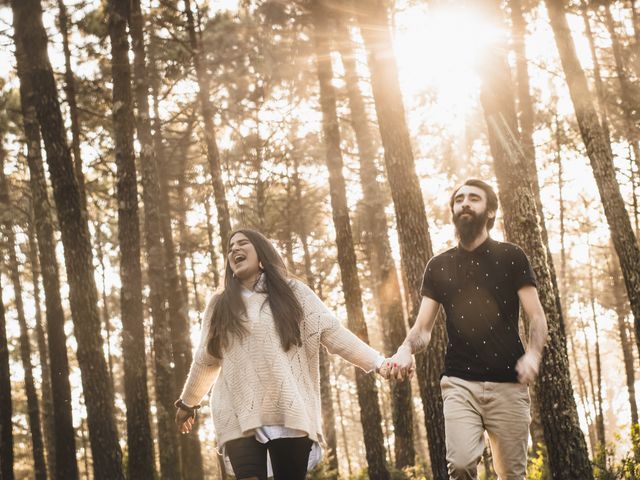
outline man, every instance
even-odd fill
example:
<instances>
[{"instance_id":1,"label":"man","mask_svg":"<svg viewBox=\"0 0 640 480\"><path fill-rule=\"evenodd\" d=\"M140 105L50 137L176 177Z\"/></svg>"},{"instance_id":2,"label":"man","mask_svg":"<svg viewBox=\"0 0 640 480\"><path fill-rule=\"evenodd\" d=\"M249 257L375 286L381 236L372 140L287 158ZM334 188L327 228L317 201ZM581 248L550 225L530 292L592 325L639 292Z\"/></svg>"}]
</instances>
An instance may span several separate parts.
<instances>
[{"instance_id":1,"label":"man","mask_svg":"<svg viewBox=\"0 0 640 480\"><path fill-rule=\"evenodd\" d=\"M546 318L537 293L534 273L524 252L516 245L495 241L489 237L489 230L493 227L499 200L491 186L481 180L471 179L455 190L449 202L459 242L458 246L432 258L426 267L421 292L423 297L416 321L395 355L386 361L382 374L388 378L403 379L413 372L413 355L425 349L428 344L440 304L445 308L448 344L441 384L444 408L447 458L450 479L476 479L478 462L484 450L484 430L489 434L495 470L501 480L525 479L528 430L530 421L528 384L536 378L547 334ZM526 352L518 333L519 307L520 303L530 322L528 346Z\"/></svg>"}]
</instances>

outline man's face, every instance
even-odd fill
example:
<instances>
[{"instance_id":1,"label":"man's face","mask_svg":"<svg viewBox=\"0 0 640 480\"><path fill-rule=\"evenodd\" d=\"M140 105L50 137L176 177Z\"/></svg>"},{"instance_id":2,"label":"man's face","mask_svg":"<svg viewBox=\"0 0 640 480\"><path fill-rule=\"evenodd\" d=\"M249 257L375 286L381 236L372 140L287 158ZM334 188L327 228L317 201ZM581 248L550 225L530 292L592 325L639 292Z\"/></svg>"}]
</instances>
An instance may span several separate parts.
<instances>
[{"instance_id":1,"label":"man's face","mask_svg":"<svg viewBox=\"0 0 640 480\"><path fill-rule=\"evenodd\" d=\"M469 243L475 239L486 227L488 219L495 217L495 212L487 212L487 206L486 193L481 188L464 184L456 193L454 197L453 208L453 221L458 235L462 243Z\"/></svg>"}]
</instances>

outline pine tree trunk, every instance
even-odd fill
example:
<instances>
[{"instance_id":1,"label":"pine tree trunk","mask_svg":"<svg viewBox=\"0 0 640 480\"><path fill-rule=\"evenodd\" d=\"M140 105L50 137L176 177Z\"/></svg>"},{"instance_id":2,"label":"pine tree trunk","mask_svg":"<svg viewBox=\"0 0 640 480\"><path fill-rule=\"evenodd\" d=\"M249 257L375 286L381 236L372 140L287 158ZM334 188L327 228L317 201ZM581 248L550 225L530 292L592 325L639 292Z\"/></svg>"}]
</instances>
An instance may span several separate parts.
<instances>
[{"instance_id":1,"label":"pine tree trunk","mask_svg":"<svg viewBox=\"0 0 640 480\"><path fill-rule=\"evenodd\" d=\"M42 404L41 419L44 431L47 477L54 478L55 473L55 445L54 422L51 383L47 341L42 323L41 299L39 282L40 276L40 267L38 259L38 251L34 228L34 213L31 207L28 228L29 255L28 256L32 274L33 295L35 310L35 325L38 348L38 354L41 370L41 400Z\"/></svg>"},{"instance_id":2,"label":"pine tree trunk","mask_svg":"<svg viewBox=\"0 0 640 480\"><path fill-rule=\"evenodd\" d=\"M564 2L557 0L545 0L554 35L572 100L581 134L587 151L598 187L608 224L611 231L616 251L621 267L634 318L636 334L636 345L640 353L640 248L634 235L615 174L611 149L607 142L605 133L598 122L598 117L593 105L584 72L579 62L564 11Z\"/></svg>"},{"instance_id":3,"label":"pine tree trunk","mask_svg":"<svg viewBox=\"0 0 640 480\"><path fill-rule=\"evenodd\" d=\"M398 277L391 250L385 213L382 189L377 180L378 173L375 163L375 149L363 98L358 86L358 76L356 70L354 50L347 26L343 21L338 21L336 41L345 71L345 80L351 115L351 124L356 137L360 162L360 178L363 191L363 202L365 206L365 216L366 243L369 254L369 265L374 281L374 295L377 302L378 312L382 323L385 354L391 357L402 343L406 335L406 329ZM413 414L410 382L390 382L393 410L395 467L400 469L415 464L415 450L413 442Z\"/></svg>"},{"instance_id":4,"label":"pine tree trunk","mask_svg":"<svg viewBox=\"0 0 640 480\"><path fill-rule=\"evenodd\" d=\"M358 1L358 20L367 51L373 93L380 132L385 154L386 169L395 209L403 270L407 278L405 289L409 297L409 323L413 324L421 299L419 292L425 266L433 253L424 203L415 166L393 51L385 0L380 0ZM446 334L443 320L440 315L433 332L428 350L416 356L418 382L423 405L433 478L447 478L443 408L440 387L440 375L444 368L444 354L446 347Z\"/></svg>"},{"instance_id":5,"label":"pine tree trunk","mask_svg":"<svg viewBox=\"0 0 640 480\"><path fill-rule=\"evenodd\" d=\"M196 34L194 20L189 0L184 0L184 6L187 19L187 26L190 47L192 51L194 65L196 70L198 85L198 94L204 125L204 134L207 151L207 159L209 164L215 201L217 209L217 215L220 232L222 254L226 254L226 248L231 231L230 218L220 163L220 157L215 134L215 127L213 121L213 110L209 98L209 81L205 66L203 62L202 49L198 42Z\"/></svg>"},{"instance_id":6,"label":"pine tree trunk","mask_svg":"<svg viewBox=\"0 0 640 480\"><path fill-rule=\"evenodd\" d=\"M13 412L12 407L10 369L8 343L6 333L6 322L4 306L2 299L2 286L0 283L0 477L3 480L14 480L14 463L12 419Z\"/></svg>"},{"instance_id":7,"label":"pine tree trunk","mask_svg":"<svg viewBox=\"0 0 640 480\"><path fill-rule=\"evenodd\" d=\"M635 373L633 353L630 340L627 334L626 318L629 313L628 302L623 290L624 288L621 273L612 262L608 260L607 263L609 274L612 280L612 292L615 303L614 308L617 318L618 331L623 358L625 371L625 378L627 387L631 417L631 426L639 424L638 410L635 387ZM636 458L640 458L640 452L637 446L635 452ZM613 250L613 245L610 249Z\"/></svg>"},{"instance_id":8,"label":"pine tree trunk","mask_svg":"<svg viewBox=\"0 0 640 480\"><path fill-rule=\"evenodd\" d=\"M347 312L349 329L355 333L359 338L368 343L368 333L362 309L361 291L357 273L357 263L351 230L344 178L342 173L343 163L340 147L340 135L336 107L336 94L332 83L333 73L330 61L329 36L327 21L327 13L321 0L316 0L312 6L312 13L314 29L314 42L320 90L320 104L323 115L323 126L333 219L335 228L339 262ZM382 421L374 376L356 369L356 382L361 419L363 430L369 478L377 480L390 479L385 463L385 452L381 425Z\"/></svg>"},{"instance_id":9,"label":"pine tree trunk","mask_svg":"<svg viewBox=\"0 0 640 480\"><path fill-rule=\"evenodd\" d=\"M158 167L154 142L151 130L150 109L148 101L149 87L144 44L144 21L139 0L132 0L129 25L134 55L134 77L136 112L136 127L139 142L141 146L140 159L144 208L144 229L148 269L149 289L149 301L151 309L154 356L157 421L161 475L164 480L179 480L181 476L180 469L178 436L171 424L175 410L173 403L176 397L175 377L171 367L172 358L170 325L166 307L165 272L165 253L163 249L160 216L160 187L158 175Z\"/></svg>"},{"instance_id":10,"label":"pine tree trunk","mask_svg":"<svg viewBox=\"0 0 640 480\"><path fill-rule=\"evenodd\" d=\"M109 300L107 293L107 284L106 279L107 275L105 261L105 254L103 250L103 244L102 233L100 225L96 222L94 223L95 239L95 244L97 260L100 266L101 278L101 283L102 287L101 294L102 305L101 314L103 321L106 336L107 358L109 377L112 387L114 383L113 364L113 357L111 349L111 326Z\"/></svg>"},{"instance_id":11,"label":"pine tree trunk","mask_svg":"<svg viewBox=\"0 0 640 480\"><path fill-rule=\"evenodd\" d=\"M65 318L60 295L60 282L55 247L56 243L41 153L41 144L40 129L36 115L33 90L30 79L24 73L26 59L24 50L21 42L16 42L16 53L18 73L20 79L20 91L23 126L27 145L27 161L30 174L30 187L34 212L34 218L45 299L49 365L49 373L51 382L54 430L55 458L50 460L56 478L74 480L78 478L74 431L72 420L71 393L67 352L66 334L64 330Z\"/></svg>"},{"instance_id":12,"label":"pine tree trunk","mask_svg":"<svg viewBox=\"0 0 640 480\"><path fill-rule=\"evenodd\" d=\"M504 217L506 236L508 240L521 246L528 255L537 278L537 290L546 314L549 333L548 341L543 357L536 390L541 410L544 414L542 419L552 474L555 479L579 478L583 479L594 478L585 441L579 426L577 411L572 390L563 321L557 303L545 248L537 218L536 204L528 178L520 173L527 170L519 139L515 106L515 100L505 48L497 43L486 50L488 54L480 62L481 98L488 129L489 139ZM499 3L494 0L485 0L484 5L491 18L500 26L502 22Z\"/></svg>"},{"instance_id":13,"label":"pine tree trunk","mask_svg":"<svg viewBox=\"0 0 640 480\"><path fill-rule=\"evenodd\" d=\"M131 71L128 57L129 45L127 34L127 20L129 13L129 0L108 0L109 30L112 54L113 100L113 115L115 154L117 173L118 239L120 250L120 258L122 337L122 345L127 426L128 460L127 465L129 478L154 478L154 461L153 442L151 434L147 380L143 307L142 298L142 274L140 256L140 232L138 208L137 176L133 143L134 126L131 84Z\"/></svg>"},{"instance_id":14,"label":"pine tree trunk","mask_svg":"<svg viewBox=\"0 0 640 480\"><path fill-rule=\"evenodd\" d=\"M638 114L638 104L633 94L633 86L626 72L624 64L622 48L616 29L615 23L612 16L609 3L604 5L605 23L611 39L617 77L620 85L620 94L621 99L620 106L623 112L623 115L627 139L634 152L634 158L640 171L640 147L638 144L638 132L633 120L634 112Z\"/></svg>"},{"instance_id":15,"label":"pine tree trunk","mask_svg":"<svg viewBox=\"0 0 640 480\"><path fill-rule=\"evenodd\" d=\"M4 160L5 154L4 149L0 147L0 205L4 204L5 215L2 220L6 241L6 247L8 251L9 274L11 278L20 333L20 357L24 372L24 383L27 402L27 413L31 443L32 455L34 463L33 475L36 480L45 480L47 476L44 452L44 445L40 419L40 411L33 373L33 366L31 360L31 343L23 305L23 296L17 257L15 235L13 231L13 220L9 213L12 209L9 197L7 182L4 172Z\"/></svg>"},{"instance_id":16,"label":"pine tree trunk","mask_svg":"<svg viewBox=\"0 0 640 480\"><path fill-rule=\"evenodd\" d=\"M86 216L87 212L87 205L85 181L80 150L80 129L79 116L76 98L76 92L75 77L72 69L68 27L69 19L64 2L64 0L57 0L59 12L58 20L60 32L62 36L65 61L65 71L64 76L65 82L64 89L69 109L71 124L72 143L71 147L73 155L75 174L77 179L83 210Z\"/></svg>"},{"instance_id":17,"label":"pine tree trunk","mask_svg":"<svg viewBox=\"0 0 640 480\"><path fill-rule=\"evenodd\" d=\"M42 22L42 10L39 0L11 0L16 45L21 44L27 60L20 80L28 78L33 88L36 110L47 154L47 158L62 235L70 294L70 301L77 343L77 356L82 375L83 391L86 399L89 428L93 453L95 478L114 480L123 479L122 458L114 416L113 395L103 354L100 333L100 321L97 306L97 293L93 274L92 255L87 222L83 216L77 181L74 175L70 152L66 143L64 127L54 79L47 51L47 37Z\"/></svg>"}]
</instances>

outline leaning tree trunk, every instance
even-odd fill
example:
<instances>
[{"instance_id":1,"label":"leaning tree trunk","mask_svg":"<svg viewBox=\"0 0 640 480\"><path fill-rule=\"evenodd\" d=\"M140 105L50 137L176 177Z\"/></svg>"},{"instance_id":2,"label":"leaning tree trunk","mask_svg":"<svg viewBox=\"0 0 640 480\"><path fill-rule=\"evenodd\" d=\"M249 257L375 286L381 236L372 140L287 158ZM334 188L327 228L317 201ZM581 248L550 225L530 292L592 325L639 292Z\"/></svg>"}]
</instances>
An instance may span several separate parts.
<instances>
[{"instance_id":1,"label":"leaning tree trunk","mask_svg":"<svg viewBox=\"0 0 640 480\"><path fill-rule=\"evenodd\" d=\"M4 164L5 150L0 146L0 204L3 208L4 214L2 220L2 224L8 252L9 272L12 284L20 333L20 357L24 372L24 381L27 404L27 413L31 442L32 453L34 464L34 470L33 475L36 480L45 480L47 475L44 451L44 444L40 419L40 411L33 373L33 367L31 359L31 343L24 310L22 287L20 278L16 247L15 235L13 231L13 219L10 214L12 210L6 178L4 172Z\"/></svg>"},{"instance_id":2,"label":"leaning tree trunk","mask_svg":"<svg viewBox=\"0 0 640 480\"><path fill-rule=\"evenodd\" d=\"M382 323L384 347L387 356L392 356L404 340L407 332L405 324L400 287L389 241L383 191L377 180L378 173L375 163L376 151L362 94L358 86L358 78L353 45L345 18L338 22L336 41L345 71L345 81L351 116L351 124L355 134L360 160L360 178L363 191L363 196L366 237L369 264L374 282L374 292L377 302L378 312ZM413 442L413 411L410 382L391 382L392 415L394 427L394 441L395 466L400 469L415 464L415 448Z\"/></svg>"},{"instance_id":3,"label":"leaning tree trunk","mask_svg":"<svg viewBox=\"0 0 640 480\"><path fill-rule=\"evenodd\" d=\"M535 202L528 177L520 172L527 171L519 136L515 106L515 101L505 49L497 42L488 49L486 57L480 62L481 98L488 129L489 138L504 216L504 222L507 239L521 246L529 256L537 278L537 289L547 317L549 339L543 356L537 390L552 475L557 479L587 479L593 477L586 444L580 428L571 382L563 322L555 297L551 272L548 266L545 247L538 222ZM497 24L503 23L497 0L485 0L484 7Z\"/></svg>"},{"instance_id":4,"label":"leaning tree trunk","mask_svg":"<svg viewBox=\"0 0 640 480\"><path fill-rule=\"evenodd\" d=\"M419 292L425 266L433 253L423 198L415 168L411 144L398 77L389 28L385 0L360 1L357 13L360 29L365 43L379 128L382 140L387 174L395 209L403 270L407 278L406 288L409 296L409 323L413 324L421 299ZM439 381L444 367L444 355L446 347L446 334L441 316L436 323L428 350L416 356L418 382L424 410L433 478L447 478L443 407Z\"/></svg>"},{"instance_id":5,"label":"leaning tree trunk","mask_svg":"<svg viewBox=\"0 0 640 480\"><path fill-rule=\"evenodd\" d=\"M204 135L210 172L212 179L214 196L217 209L217 215L220 232L222 254L226 255L226 249L231 231L230 218L220 162L220 156L215 135L215 127L213 121L213 109L209 97L209 78L203 61L202 48L197 39L194 20L189 0L184 0L190 46L196 71L198 86L198 96L204 124Z\"/></svg>"},{"instance_id":6,"label":"leaning tree trunk","mask_svg":"<svg viewBox=\"0 0 640 480\"><path fill-rule=\"evenodd\" d=\"M133 142L134 123L130 65L128 57L129 45L127 34L127 19L129 12L129 0L110 0L108 4L109 16L109 32L112 54L113 100L113 122L117 179L118 223L118 240L120 248L121 307L122 327L122 345L127 426L128 460L127 465L129 478L153 478L155 468L149 409L145 347L144 319L142 297L142 274L140 258L140 244L138 208L137 178Z\"/></svg>"},{"instance_id":7,"label":"leaning tree trunk","mask_svg":"<svg viewBox=\"0 0 640 480\"><path fill-rule=\"evenodd\" d=\"M55 458L49 461L54 466L55 477L73 480L78 478L75 438L72 420L71 391L69 379L69 371L66 334L64 330L65 318L60 295L60 286L58 266L55 250L54 228L51 213L41 152L41 139L38 121L36 117L34 92L30 80L24 72L27 60L22 43L16 42L16 54L18 74L21 79L20 84L21 110L27 148L27 162L30 174L30 188L34 213L34 218L45 299L49 365L52 395L55 453Z\"/></svg>"},{"instance_id":8,"label":"leaning tree trunk","mask_svg":"<svg viewBox=\"0 0 640 480\"><path fill-rule=\"evenodd\" d=\"M144 208L144 230L147 256L149 287L149 301L151 309L155 375L156 405L161 476L168 480L180 480L181 473L178 437L175 429L169 428L175 409L173 405L176 393L174 373L171 367L172 358L170 326L166 308L165 269L165 258L162 241L162 232L160 220L160 191L156 153L151 128L149 102L148 104L149 82L146 65L144 39L144 21L139 0L132 0L129 23L134 55L134 73L135 99L137 110L136 125L140 149L140 159Z\"/></svg>"},{"instance_id":9,"label":"leaning tree trunk","mask_svg":"<svg viewBox=\"0 0 640 480\"><path fill-rule=\"evenodd\" d=\"M12 416L13 412L12 408L10 370L8 344L6 332L6 323L4 305L2 299L2 286L0 283L0 477L3 480L14 480L14 462L13 443Z\"/></svg>"},{"instance_id":10,"label":"leaning tree trunk","mask_svg":"<svg viewBox=\"0 0 640 480\"><path fill-rule=\"evenodd\" d=\"M348 327L362 340L368 343L368 333L362 309L361 291L357 273L357 263L351 229L344 177L342 173L343 163L340 147L340 136L337 113L335 89L331 83L333 76L329 45L330 40L327 21L327 12L321 0L316 0L312 5L312 11L314 30L314 43L320 91L320 104L323 115L323 126L333 219L335 228L339 263L347 311ZM385 462L385 451L381 425L382 421L374 377L356 368L356 382L369 476L373 480L382 480L390 478Z\"/></svg>"},{"instance_id":11,"label":"leaning tree trunk","mask_svg":"<svg viewBox=\"0 0 640 480\"><path fill-rule=\"evenodd\" d=\"M626 288L634 318L636 335L636 345L640 353L640 250L628 216L616 177L611 149L601 126L589 92L585 75L578 58L565 15L564 2L557 0L545 0L554 35L575 111L579 127L594 174L625 282Z\"/></svg>"},{"instance_id":12,"label":"leaning tree trunk","mask_svg":"<svg viewBox=\"0 0 640 480\"><path fill-rule=\"evenodd\" d=\"M95 479L123 479L122 458L114 416L113 394L103 353L99 314L97 307L97 292L93 273L92 256L87 219L83 217L80 196L69 149L66 143L64 127L54 78L47 51L47 37L42 22L42 8L39 0L11 0L15 42L24 51L25 67L20 76L21 81L28 79L33 89L36 110L46 151L52 185L61 228L70 294L70 301L77 343L77 357L81 372L93 454Z\"/></svg>"}]
</instances>

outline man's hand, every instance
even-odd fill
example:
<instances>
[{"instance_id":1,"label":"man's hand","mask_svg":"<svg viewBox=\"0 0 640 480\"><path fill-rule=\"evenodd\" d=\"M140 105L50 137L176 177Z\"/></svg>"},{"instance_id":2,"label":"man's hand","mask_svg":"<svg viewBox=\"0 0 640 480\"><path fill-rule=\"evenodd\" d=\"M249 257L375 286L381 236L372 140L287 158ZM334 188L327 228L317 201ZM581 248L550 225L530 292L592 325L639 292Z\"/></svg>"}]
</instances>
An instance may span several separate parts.
<instances>
[{"instance_id":1,"label":"man's hand","mask_svg":"<svg viewBox=\"0 0 640 480\"><path fill-rule=\"evenodd\" d=\"M380 375L387 379L403 380L412 377L415 369L413 356L410 348L406 345L401 345L393 356L385 360L380 370Z\"/></svg>"},{"instance_id":2,"label":"man's hand","mask_svg":"<svg viewBox=\"0 0 640 480\"><path fill-rule=\"evenodd\" d=\"M176 412L175 421L179 433L184 434L189 433L193 427L195 421L195 417L193 413L182 409L178 408Z\"/></svg>"},{"instance_id":3,"label":"man's hand","mask_svg":"<svg viewBox=\"0 0 640 480\"><path fill-rule=\"evenodd\" d=\"M533 351L527 351L518 361L516 365L516 371L518 375L518 381L523 384L530 384L535 380L538 374L541 357L540 353Z\"/></svg>"}]
</instances>

